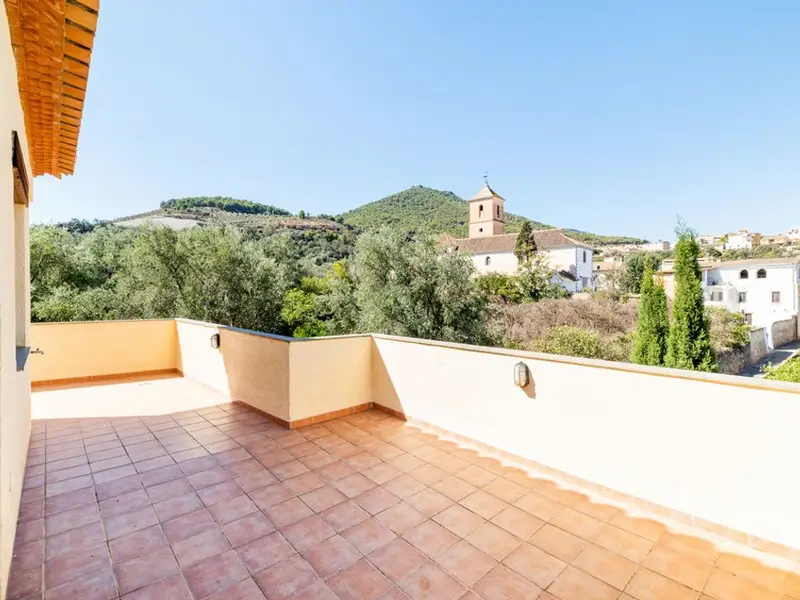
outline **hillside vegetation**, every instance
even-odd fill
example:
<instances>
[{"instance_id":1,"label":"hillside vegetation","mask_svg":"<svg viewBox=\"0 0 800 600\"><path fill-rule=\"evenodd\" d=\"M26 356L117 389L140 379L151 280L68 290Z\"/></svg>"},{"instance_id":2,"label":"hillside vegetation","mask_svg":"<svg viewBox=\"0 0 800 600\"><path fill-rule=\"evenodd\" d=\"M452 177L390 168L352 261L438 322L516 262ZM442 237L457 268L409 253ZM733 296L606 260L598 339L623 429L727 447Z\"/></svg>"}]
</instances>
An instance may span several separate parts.
<instances>
[{"instance_id":1,"label":"hillside vegetation","mask_svg":"<svg viewBox=\"0 0 800 600\"><path fill-rule=\"evenodd\" d=\"M468 203L451 191L442 191L422 186L416 186L341 214L343 222L366 231L372 231L387 226L412 232L437 235L445 232L458 237L466 237L468 229ZM597 245L617 243L643 243L642 239L630 237L597 235L572 229L564 229L567 234L588 243ZM526 218L506 211L505 218L505 230L510 233L518 232ZM530 219L533 229L547 229L554 226Z\"/></svg>"},{"instance_id":2,"label":"hillside vegetation","mask_svg":"<svg viewBox=\"0 0 800 600\"><path fill-rule=\"evenodd\" d=\"M169 200L161 202L161 209L189 210L194 208L209 207L217 208L227 212L253 214L276 215L289 216L290 212L284 209L249 201L227 197L189 197Z\"/></svg>"}]
</instances>

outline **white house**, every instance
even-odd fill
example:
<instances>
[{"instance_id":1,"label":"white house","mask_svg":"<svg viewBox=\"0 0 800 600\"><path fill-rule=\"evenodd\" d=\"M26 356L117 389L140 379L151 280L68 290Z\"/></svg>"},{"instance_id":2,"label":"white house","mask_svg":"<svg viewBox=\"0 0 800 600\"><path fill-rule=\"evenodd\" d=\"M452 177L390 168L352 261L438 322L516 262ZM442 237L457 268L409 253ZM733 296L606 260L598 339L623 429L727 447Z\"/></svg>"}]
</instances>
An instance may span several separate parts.
<instances>
[{"instance_id":1,"label":"white house","mask_svg":"<svg viewBox=\"0 0 800 600\"><path fill-rule=\"evenodd\" d=\"M769 327L774 322L788 319L800 311L800 296L798 292L800 281L800 264L797 259L781 258L753 259L716 263L703 269L703 280L706 305L723 307L732 312L742 313L752 325Z\"/></svg>"},{"instance_id":2,"label":"white house","mask_svg":"<svg viewBox=\"0 0 800 600\"><path fill-rule=\"evenodd\" d=\"M481 275L492 272L511 274L517 271L518 261L514 253L518 234L504 234L504 199L496 193L486 184L469 202L469 237L458 239L445 234L440 241L454 250L471 254L476 268ZM593 288L593 250L591 246L566 236L561 229L550 229L533 232L538 250L546 255L550 266L556 273L554 279L572 293Z\"/></svg>"}]
</instances>

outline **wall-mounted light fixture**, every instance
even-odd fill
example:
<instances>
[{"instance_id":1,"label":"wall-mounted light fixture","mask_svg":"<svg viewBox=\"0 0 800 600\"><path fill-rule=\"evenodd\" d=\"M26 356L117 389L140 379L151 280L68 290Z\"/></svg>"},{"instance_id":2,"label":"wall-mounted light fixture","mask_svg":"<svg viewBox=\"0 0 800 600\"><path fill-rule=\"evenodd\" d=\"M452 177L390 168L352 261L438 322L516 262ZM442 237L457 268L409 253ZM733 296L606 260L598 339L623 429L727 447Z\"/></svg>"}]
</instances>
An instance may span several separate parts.
<instances>
[{"instance_id":1,"label":"wall-mounted light fixture","mask_svg":"<svg viewBox=\"0 0 800 600\"><path fill-rule=\"evenodd\" d=\"M529 384L530 380L530 372L526 364L522 362L520 362L514 365L514 381L515 385L521 388L525 387Z\"/></svg>"},{"instance_id":2,"label":"wall-mounted light fixture","mask_svg":"<svg viewBox=\"0 0 800 600\"><path fill-rule=\"evenodd\" d=\"M212 348L217 349L220 347L221 339L220 340L220 335L219 333L215 333L210 336L210 343Z\"/></svg>"}]
</instances>

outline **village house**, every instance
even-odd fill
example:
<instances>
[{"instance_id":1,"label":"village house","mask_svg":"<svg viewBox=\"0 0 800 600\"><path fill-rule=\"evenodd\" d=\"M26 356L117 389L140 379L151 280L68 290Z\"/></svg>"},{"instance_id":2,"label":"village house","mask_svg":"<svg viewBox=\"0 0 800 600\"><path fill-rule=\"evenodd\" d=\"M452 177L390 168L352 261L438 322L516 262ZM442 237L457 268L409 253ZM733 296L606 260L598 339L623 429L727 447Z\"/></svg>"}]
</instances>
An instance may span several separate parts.
<instances>
[{"instance_id":1,"label":"village house","mask_svg":"<svg viewBox=\"0 0 800 600\"><path fill-rule=\"evenodd\" d=\"M505 234L504 199L486 184L469 200L469 238L453 238L445 233L439 240L454 251L469 253L478 272L484 274L494 272L513 275L517 270L519 261L514 254L518 233ZM571 238L560 229L534 231L536 246L547 258L550 267L555 273L552 279L572 293L593 289L593 249L589 245Z\"/></svg>"}]
</instances>

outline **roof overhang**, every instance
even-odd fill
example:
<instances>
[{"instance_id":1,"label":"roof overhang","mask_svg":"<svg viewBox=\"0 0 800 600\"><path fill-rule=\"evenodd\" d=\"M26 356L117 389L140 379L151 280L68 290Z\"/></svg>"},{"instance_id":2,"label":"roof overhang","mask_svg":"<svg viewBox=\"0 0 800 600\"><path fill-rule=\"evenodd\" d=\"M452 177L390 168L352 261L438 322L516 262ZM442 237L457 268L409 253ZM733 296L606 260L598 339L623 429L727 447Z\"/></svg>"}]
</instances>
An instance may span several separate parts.
<instances>
[{"instance_id":1,"label":"roof overhang","mask_svg":"<svg viewBox=\"0 0 800 600\"><path fill-rule=\"evenodd\" d=\"M100 0L4 0L17 67L19 93L24 113L31 171L34 176L49 174L59 177L74 173L77 148Z\"/></svg>"}]
</instances>

